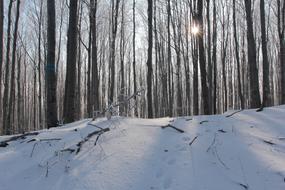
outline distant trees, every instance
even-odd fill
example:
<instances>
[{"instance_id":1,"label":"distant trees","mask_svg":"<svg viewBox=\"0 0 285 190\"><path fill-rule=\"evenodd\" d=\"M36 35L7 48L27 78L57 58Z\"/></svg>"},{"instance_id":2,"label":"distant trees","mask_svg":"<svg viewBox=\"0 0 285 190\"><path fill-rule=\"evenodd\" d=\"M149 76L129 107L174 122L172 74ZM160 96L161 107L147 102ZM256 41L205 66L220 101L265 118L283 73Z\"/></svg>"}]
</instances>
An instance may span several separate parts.
<instances>
[{"instance_id":1,"label":"distant trees","mask_svg":"<svg viewBox=\"0 0 285 190\"><path fill-rule=\"evenodd\" d=\"M74 0L37 0L27 1L13 0L7 1L7 7L3 6L6 1L0 0L0 77L2 84L0 88L0 113L1 133L8 134L53 127L87 117L92 117L95 111L103 111L120 102L119 108L113 108L114 113L130 116L151 118L158 117L206 114L219 114L231 109L261 108L285 102L285 41L285 3L281 0L262 0L255 2L251 0L238 1L183 0L179 1L169 0L164 2L156 0L141 1L113 0L109 1L87 0L82 1ZM126 106L125 99L138 92L140 96L135 96ZM143 3L147 4L147 10Z\"/></svg>"}]
</instances>

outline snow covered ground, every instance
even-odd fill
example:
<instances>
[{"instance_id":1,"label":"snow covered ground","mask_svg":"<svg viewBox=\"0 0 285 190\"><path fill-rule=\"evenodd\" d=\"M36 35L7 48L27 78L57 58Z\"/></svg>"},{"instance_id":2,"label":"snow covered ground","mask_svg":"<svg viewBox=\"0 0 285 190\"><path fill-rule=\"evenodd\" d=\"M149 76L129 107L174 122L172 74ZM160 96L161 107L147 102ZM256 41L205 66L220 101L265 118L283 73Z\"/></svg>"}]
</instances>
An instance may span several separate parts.
<instances>
[{"instance_id":1,"label":"snow covered ground","mask_svg":"<svg viewBox=\"0 0 285 190\"><path fill-rule=\"evenodd\" d=\"M110 122L103 119L91 123L103 128L111 128L97 139L97 134L84 144L78 153L69 151L77 148L76 144L81 141L89 134L99 129L90 124L91 120L83 120L60 128L41 131L39 135L31 136L13 142L9 142L7 147L0 148L0 190L15 190L19 189L40 190L162 190L166 189L174 190L285 190L285 106L266 109L258 113L253 110L243 111L227 118L231 111L223 115L156 119L151 120L141 119L113 118ZM185 134L168 127L162 130L161 126L169 124L185 131ZM9 137L0 137L1 142Z\"/></svg>"}]
</instances>

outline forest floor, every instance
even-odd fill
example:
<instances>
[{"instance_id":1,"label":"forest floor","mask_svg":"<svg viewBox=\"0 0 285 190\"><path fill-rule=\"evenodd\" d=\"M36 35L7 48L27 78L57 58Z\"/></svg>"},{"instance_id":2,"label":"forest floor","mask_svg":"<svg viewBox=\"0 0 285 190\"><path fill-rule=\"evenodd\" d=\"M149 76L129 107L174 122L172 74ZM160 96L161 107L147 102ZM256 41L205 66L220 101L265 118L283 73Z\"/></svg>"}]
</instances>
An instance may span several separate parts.
<instances>
[{"instance_id":1,"label":"forest floor","mask_svg":"<svg viewBox=\"0 0 285 190\"><path fill-rule=\"evenodd\" d=\"M228 112L222 115L155 119L151 120L116 117L109 121L102 119L96 121L84 120L58 128L40 131L36 134L28 136L6 143L7 147L0 147L0 190L16 190L20 189L37 190L137 190L245 190L285 190L285 105L266 109L262 112L255 112L255 110L245 110L228 117L232 112ZM181 130L179 131L172 127L160 128L169 124ZM12 137L2 136L0 142L6 140ZM99 128L108 129L103 131Z\"/></svg>"}]
</instances>

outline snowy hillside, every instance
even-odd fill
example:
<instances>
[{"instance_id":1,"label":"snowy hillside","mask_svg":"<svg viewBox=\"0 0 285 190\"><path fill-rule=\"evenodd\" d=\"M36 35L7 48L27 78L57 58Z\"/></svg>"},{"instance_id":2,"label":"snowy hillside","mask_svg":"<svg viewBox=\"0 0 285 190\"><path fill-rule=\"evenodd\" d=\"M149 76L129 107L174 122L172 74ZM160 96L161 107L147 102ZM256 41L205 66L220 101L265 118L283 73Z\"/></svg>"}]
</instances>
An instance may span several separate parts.
<instances>
[{"instance_id":1,"label":"snowy hillside","mask_svg":"<svg viewBox=\"0 0 285 190\"><path fill-rule=\"evenodd\" d=\"M253 190L285 190L285 106L266 109L258 113L252 110L240 112L228 117L232 112L217 116L209 116L187 117L175 119L167 118L150 120L140 119L114 118L110 122L104 119L93 122L85 120L56 129L46 130L12 141L3 142L11 137L0 137L1 144L0 151L0 190L9 190L25 189L34 190L120 190L240 190L248 189ZM176 130L172 126L184 131ZM97 135L94 131L101 131ZM99 128L108 129L103 131ZM169 125L165 128L160 127Z\"/></svg>"}]
</instances>

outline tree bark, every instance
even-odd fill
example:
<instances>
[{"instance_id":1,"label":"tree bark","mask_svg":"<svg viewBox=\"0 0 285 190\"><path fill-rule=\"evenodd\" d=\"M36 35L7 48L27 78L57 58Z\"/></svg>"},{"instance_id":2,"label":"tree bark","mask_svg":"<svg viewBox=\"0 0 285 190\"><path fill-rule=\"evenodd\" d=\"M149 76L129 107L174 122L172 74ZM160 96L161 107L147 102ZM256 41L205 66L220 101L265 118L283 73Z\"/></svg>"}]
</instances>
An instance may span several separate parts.
<instances>
[{"instance_id":1,"label":"tree bark","mask_svg":"<svg viewBox=\"0 0 285 190\"><path fill-rule=\"evenodd\" d=\"M65 123L70 123L75 121L76 119L75 97L76 85L76 66L77 44L77 25L78 17L77 12L78 0L70 0L70 1L69 24L67 45L67 66L66 77L65 88L64 109L64 114L63 118Z\"/></svg>"},{"instance_id":2,"label":"tree bark","mask_svg":"<svg viewBox=\"0 0 285 190\"><path fill-rule=\"evenodd\" d=\"M13 3L15 1L11 0L10 1L8 11L8 16L7 35L7 41L6 50L6 54L5 77L4 89L3 104L3 132L5 135L9 135L10 134L10 130L7 124L8 109L9 103L8 105L9 97L9 88L10 70L10 54L11 30L11 15Z\"/></svg>"},{"instance_id":3,"label":"tree bark","mask_svg":"<svg viewBox=\"0 0 285 190\"><path fill-rule=\"evenodd\" d=\"M17 5L16 18L14 28L12 54L11 66L12 66L11 72L10 87L10 96L8 113L7 124L10 130L8 133L14 132L13 131L14 124L13 126L14 120L13 122L14 117L15 95L15 79L16 61L16 53L17 45L18 31L18 27L20 11L20 0L17 0Z\"/></svg>"},{"instance_id":4,"label":"tree bark","mask_svg":"<svg viewBox=\"0 0 285 190\"><path fill-rule=\"evenodd\" d=\"M57 102L56 89L56 82L55 61L55 57L56 35L56 30L55 15L56 17L55 8L55 0L47 0L48 25L47 31L48 46L46 70L47 90L47 126L48 128L52 127L56 127L58 124Z\"/></svg>"},{"instance_id":5,"label":"tree bark","mask_svg":"<svg viewBox=\"0 0 285 190\"><path fill-rule=\"evenodd\" d=\"M148 118L153 118L152 98L152 77L153 73L152 64L152 57L153 39L153 32L152 34L153 26L153 4L152 0L148 0L148 49L147 68L147 96L148 114Z\"/></svg>"},{"instance_id":6,"label":"tree bark","mask_svg":"<svg viewBox=\"0 0 285 190\"><path fill-rule=\"evenodd\" d=\"M209 101L208 86L207 81L206 62L205 58L204 45L204 39L203 34L204 36L203 21L203 0L198 0L198 13L197 17L199 25L200 33L198 36L199 53L200 71L201 77L202 95L203 99L204 113L205 115L209 115L211 112L210 113Z\"/></svg>"},{"instance_id":7,"label":"tree bark","mask_svg":"<svg viewBox=\"0 0 285 190\"><path fill-rule=\"evenodd\" d=\"M233 0L233 29L234 33L235 47L235 53L237 64L237 70L238 86L238 92L240 103L241 109L244 109L244 98L242 92L241 77L240 68L240 64L239 49L238 38L237 34L236 17L236 10L235 6L236 0Z\"/></svg>"},{"instance_id":8,"label":"tree bark","mask_svg":"<svg viewBox=\"0 0 285 190\"><path fill-rule=\"evenodd\" d=\"M260 0L260 10L261 28L262 47L263 63L263 96L262 107L270 106L269 105L270 102L269 97L270 93L269 74L269 65L267 49L267 43L265 17L265 9L264 0Z\"/></svg>"},{"instance_id":9,"label":"tree bark","mask_svg":"<svg viewBox=\"0 0 285 190\"><path fill-rule=\"evenodd\" d=\"M256 56L257 56L256 51L256 47L253 29L252 13L251 4L251 0L245 0L246 17L247 27L247 32L248 52L248 59L249 67L250 87L250 108L257 108L261 106L261 101L259 91L259 82L257 65Z\"/></svg>"}]
</instances>

